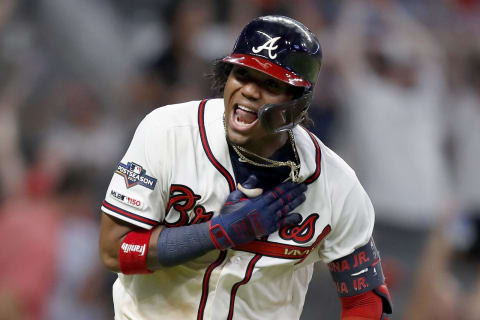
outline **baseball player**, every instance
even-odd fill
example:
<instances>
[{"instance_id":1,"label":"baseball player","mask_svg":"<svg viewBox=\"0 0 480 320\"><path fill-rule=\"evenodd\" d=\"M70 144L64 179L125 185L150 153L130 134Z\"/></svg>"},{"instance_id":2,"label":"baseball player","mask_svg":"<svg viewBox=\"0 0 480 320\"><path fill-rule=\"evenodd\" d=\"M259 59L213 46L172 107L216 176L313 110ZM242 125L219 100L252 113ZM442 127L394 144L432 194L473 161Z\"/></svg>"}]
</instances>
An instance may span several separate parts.
<instances>
[{"instance_id":1,"label":"baseball player","mask_svg":"<svg viewBox=\"0 0 480 320\"><path fill-rule=\"evenodd\" d=\"M145 117L138 127L130 145L115 171L102 206L100 253L105 266L119 275L113 287L115 319L195 319L199 320L252 319L299 319L315 262L328 264L342 304L342 319L385 319L391 308L388 290L385 284L379 254L372 239L374 213L371 202L351 168L299 123L305 121L320 68L322 53L317 37L299 22L283 16L266 16L253 19L241 32L231 54L215 63L214 84L223 94L223 98L182 103L158 108Z\"/></svg>"}]
</instances>

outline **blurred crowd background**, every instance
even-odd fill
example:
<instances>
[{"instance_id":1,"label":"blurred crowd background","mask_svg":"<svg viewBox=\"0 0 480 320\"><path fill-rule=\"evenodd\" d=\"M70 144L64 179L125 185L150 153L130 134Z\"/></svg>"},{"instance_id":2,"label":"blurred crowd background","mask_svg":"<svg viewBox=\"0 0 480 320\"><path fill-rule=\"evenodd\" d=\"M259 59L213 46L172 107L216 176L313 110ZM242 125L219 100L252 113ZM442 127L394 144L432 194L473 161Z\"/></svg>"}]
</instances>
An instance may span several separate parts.
<instances>
[{"instance_id":1,"label":"blurred crowd background","mask_svg":"<svg viewBox=\"0 0 480 320\"><path fill-rule=\"evenodd\" d=\"M324 61L310 114L316 125L310 129L354 168L376 208L375 240L382 256L385 274L394 300L395 319L480 320L480 239L480 0L183 0L0 0L0 6L0 316L0 320L37 319L101 320L113 318L111 286L116 276L100 266L97 247L101 202L116 165L125 151L139 121L153 109L171 103L203 99L214 95L205 77L213 60L229 53L241 28L254 17L266 14L288 15L299 20L316 33L323 47ZM302 319L339 319L339 303L325 266L318 266L307 297Z\"/></svg>"}]
</instances>

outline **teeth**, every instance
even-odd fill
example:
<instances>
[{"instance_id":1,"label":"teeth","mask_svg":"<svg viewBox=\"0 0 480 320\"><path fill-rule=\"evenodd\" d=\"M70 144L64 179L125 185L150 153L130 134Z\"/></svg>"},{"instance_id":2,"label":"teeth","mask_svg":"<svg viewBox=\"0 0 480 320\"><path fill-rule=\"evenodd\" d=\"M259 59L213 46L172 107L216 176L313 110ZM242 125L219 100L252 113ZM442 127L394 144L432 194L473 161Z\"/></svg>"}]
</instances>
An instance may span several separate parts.
<instances>
[{"instance_id":1,"label":"teeth","mask_svg":"<svg viewBox=\"0 0 480 320\"><path fill-rule=\"evenodd\" d=\"M242 105L238 105L238 108L245 111L253 113L257 114L256 113L256 111L250 109Z\"/></svg>"}]
</instances>

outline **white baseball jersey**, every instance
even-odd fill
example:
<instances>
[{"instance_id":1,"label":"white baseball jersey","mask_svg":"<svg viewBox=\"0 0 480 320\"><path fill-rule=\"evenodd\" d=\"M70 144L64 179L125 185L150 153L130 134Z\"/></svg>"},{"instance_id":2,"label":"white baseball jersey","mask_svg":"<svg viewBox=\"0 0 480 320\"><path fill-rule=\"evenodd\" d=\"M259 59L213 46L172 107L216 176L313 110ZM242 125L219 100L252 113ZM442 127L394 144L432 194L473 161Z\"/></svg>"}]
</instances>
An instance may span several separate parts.
<instances>
[{"instance_id":1,"label":"white baseball jersey","mask_svg":"<svg viewBox=\"0 0 480 320\"><path fill-rule=\"evenodd\" d=\"M346 163L306 129L296 126L293 131L297 150L301 164L300 179L308 185L306 201L295 210L304 218L297 226L284 228L270 235L266 241L258 240L227 251L214 250L203 256L178 266L161 269L146 275L129 275L119 274L113 289L115 319L187 319L208 320L243 319L299 319L315 262L320 261L326 263L347 255L368 242L373 231L374 213L371 202L353 171ZM235 189L236 184L225 135L223 122L224 104L222 98L166 106L152 111L140 124L126 153L113 175L102 209L106 213L147 230L159 224L174 227L207 221L217 214L230 192Z\"/></svg>"}]
</instances>

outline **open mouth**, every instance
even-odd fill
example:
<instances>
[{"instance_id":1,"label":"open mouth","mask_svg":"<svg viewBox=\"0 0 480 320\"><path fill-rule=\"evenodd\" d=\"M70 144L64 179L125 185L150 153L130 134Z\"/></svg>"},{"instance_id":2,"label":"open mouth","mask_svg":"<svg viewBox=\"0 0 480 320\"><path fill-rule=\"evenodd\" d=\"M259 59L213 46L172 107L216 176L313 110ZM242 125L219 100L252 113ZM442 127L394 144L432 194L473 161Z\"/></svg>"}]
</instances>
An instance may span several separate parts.
<instances>
[{"instance_id":1,"label":"open mouth","mask_svg":"<svg viewBox=\"0 0 480 320\"><path fill-rule=\"evenodd\" d=\"M255 124L258 119L258 115L257 112L252 109L242 105L238 105L234 106L233 119L236 125L240 127L249 127Z\"/></svg>"}]
</instances>

